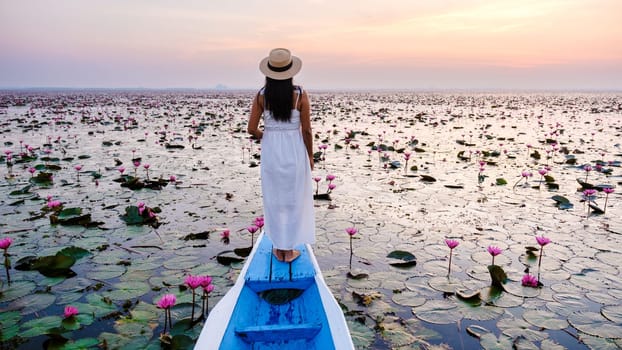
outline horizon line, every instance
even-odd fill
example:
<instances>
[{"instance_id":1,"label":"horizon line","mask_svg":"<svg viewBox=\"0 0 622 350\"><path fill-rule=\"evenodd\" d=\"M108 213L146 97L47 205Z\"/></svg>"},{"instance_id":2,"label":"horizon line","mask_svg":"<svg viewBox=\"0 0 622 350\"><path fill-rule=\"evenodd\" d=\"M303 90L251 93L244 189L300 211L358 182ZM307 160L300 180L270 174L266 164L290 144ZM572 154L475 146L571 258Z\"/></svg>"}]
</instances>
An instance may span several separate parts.
<instances>
[{"instance_id":1,"label":"horizon line","mask_svg":"<svg viewBox=\"0 0 622 350\"><path fill-rule=\"evenodd\" d=\"M506 87L468 88L420 88L305 88L309 91L328 92L597 92L622 93L622 88L510 88ZM190 87L94 87L50 86L36 86L20 87L0 86L0 92L23 91L151 91L156 92L174 91L181 92L185 91L204 92L239 92L256 91L258 88L236 87L228 87L224 86L196 88Z\"/></svg>"}]
</instances>

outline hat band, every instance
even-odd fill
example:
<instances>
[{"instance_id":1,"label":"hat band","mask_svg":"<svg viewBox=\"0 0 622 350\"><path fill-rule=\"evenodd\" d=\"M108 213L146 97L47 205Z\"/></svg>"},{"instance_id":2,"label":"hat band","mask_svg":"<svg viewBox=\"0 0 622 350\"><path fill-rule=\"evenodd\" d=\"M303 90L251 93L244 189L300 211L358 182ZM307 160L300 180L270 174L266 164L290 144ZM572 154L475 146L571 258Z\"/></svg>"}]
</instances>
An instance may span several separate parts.
<instances>
[{"instance_id":1,"label":"hat band","mask_svg":"<svg viewBox=\"0 0 622 350\"><path fill-rule=\"evenodd\" d=\"M288 70L292 67L293 63L291 60L289 64L282 67L276 67L272 66L268 61L268 64L267 65L269 69L275 72L283 72Z\"/></svg>"}]
</instances>

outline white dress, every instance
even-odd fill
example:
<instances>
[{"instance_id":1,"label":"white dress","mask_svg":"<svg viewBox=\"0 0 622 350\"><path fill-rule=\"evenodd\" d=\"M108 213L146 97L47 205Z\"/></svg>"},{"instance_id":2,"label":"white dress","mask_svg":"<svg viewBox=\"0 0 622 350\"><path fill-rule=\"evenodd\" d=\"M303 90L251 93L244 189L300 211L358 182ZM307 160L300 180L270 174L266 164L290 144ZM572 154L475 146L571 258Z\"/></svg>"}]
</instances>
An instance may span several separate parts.
<instances>
[{"instance_id":1,"label":"white dress","mask_svg":"<svg viewBox=\"0 0 622 350\"><path fill-rule=\"evenodd\" d=\"M275 120L270 111L263 111L264 131L261 143L261 165L260 169L264 212L264 228L266 233L271 239L275 248L286 250L293 249L300 244L307 243L311 244L315 243L315 223L313 201L313 186L308 155L302 136L300 120L300 111L293 109L290 122L283 122ZM294 105L297 106L298 97Z\"/></svg>"}]
</instances>

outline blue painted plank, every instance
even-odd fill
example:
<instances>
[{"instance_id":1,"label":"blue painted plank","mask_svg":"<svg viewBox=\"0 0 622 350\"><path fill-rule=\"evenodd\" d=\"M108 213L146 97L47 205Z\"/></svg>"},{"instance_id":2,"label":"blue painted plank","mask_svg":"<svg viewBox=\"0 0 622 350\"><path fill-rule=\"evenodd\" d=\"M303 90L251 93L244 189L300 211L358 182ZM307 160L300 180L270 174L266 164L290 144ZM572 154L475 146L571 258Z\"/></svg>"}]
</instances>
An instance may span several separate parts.
<instances>
[{"instance_id":1,"label":"blue painted plank","mask_svg":"<svg viewBox=\"0 0 622 350\"><path fill-rule=\"evenodd\" d=\"M307 339L311 339L319 333L323 325L319 323L305 323L303 324L293 324L282 325L284 324L251 326L236 329L235 331L237 335L247 342L277 342L286 340Z\"/></svg>"},{"instance_id":2,"label":"blue painted plank","mask_svg":"<svg viewBox=\"0 0 622 350\"><path fill-rule=\"evenodd\" d=\"M291 269L289 263L280 262L272 255L272 243L268 236L264 235L260 242L253 260L247 272L246 281L251 282L275 283L292 281L313 279L315 275L315 271L308 251L305 245L301 245L295 248L301 251L301 256L291 263ZM277 286L280 288L289 288L287 287ZM273 288L277 288L276 284Z\"/></svg>"}]
</instances>

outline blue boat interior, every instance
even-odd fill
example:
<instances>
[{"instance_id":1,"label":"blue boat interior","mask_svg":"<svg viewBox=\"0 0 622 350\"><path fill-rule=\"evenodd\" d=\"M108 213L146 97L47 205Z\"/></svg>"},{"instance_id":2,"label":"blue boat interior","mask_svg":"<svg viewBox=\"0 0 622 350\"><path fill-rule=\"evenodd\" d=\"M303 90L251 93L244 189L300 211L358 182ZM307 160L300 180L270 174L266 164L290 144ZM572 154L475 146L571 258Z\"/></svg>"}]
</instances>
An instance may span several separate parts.
<instances>
[{"instance_id":1,"label":"blue boat interior","mask_svg":"<svg viewBox=\"0 0 622 350\"><path fill-rule=\"evenodd\" d=\"M221 344L221 349L306 349L324 349L329 350L335 348L319 291L315 282L315 269L308 250L302 245L296 248L301 251L300 257L290 264L278 261L272 254L272 241L265 235L258 243L257 250L247 270L246 279Z\"/></svg>"}]
</instances>

